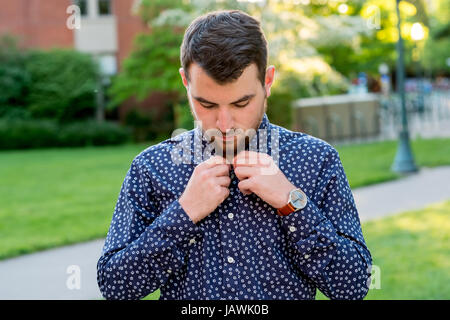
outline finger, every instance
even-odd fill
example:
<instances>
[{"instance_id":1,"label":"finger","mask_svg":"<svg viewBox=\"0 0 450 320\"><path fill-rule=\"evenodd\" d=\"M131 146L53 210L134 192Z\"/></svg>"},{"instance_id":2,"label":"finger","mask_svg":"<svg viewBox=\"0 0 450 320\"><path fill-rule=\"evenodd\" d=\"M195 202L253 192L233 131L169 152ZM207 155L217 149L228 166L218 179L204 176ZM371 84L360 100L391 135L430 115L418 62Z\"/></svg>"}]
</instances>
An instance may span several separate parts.
<instances>
[{"instance_id":1,"label":"finger","mask_svg":"<svg viewBox=\"0 0 450 320\"><path fill-rule=\"evenodd\" d=\"M233 165L234 167L243 166L267 166L270 164L270 160L271 160L270 156L264 153L262 153L251 151L243 151L234 157L233 161Z\"/></svg>"},{"instance_id":2,"label":"finger","mask_svg":"<svg viewBox=\"0 0 450 320\"><path fill-rule=\"evenodd\" d=\"M243 166L239 166L234 169L234 172L236 176L239 180L243 180L260 174L260 168L258 167Z\"/></svg>"},{"instance_id":3,"label":"finger","mask_svg":"<svg viewBox=\"0 0 450 320\"><path fill-rule=\"evenodd\" d=\"M204 165L208 168L211 168L215 166L223 164L228 164L227 159L223 158L225 157L217 156L212 156L212 157L204 161Z\"/></svg>"},{"instance_id":4,"label":"finger","mask_svg":"<svg viewBox=\"0 0 450 320\"><path fill-rule=\"evenodd\" d=\"M238 183L238 187L241 192L246 195L253 193L252 189L253 185L253 181L250 179L246 179L244 180L243 180Z\"/></svg>"},{"instance_id":5,"label":"finger","mask_svg":"<svg viewBox=\"0 0 450 320\"><path fill-rule=\"evenodd\" d=\"M217 165L211 168L207 169L208 173L209 174L216 177L221 176L229 176L230 166L231 165L220 164L222 165Z\"/></svg>"},{"instance_id":6,"label":"finger","mask_svg":"<svg viewBox=\"0 0 450 320\"><path fill-rule=\"evenodd\" d=\"M231 181L230 177L228 176L219 176L221 177L217 177L216 180L217 184L223 187L228 187L230 185Z\"/></svg>"},{"instance_id":7,"label":"finger","mask_svg":"<svg viewBox=\"0 0 450 320\"><path fill-rule=\"evenodd\" d=\"M233 166L235 167L239 165L248 164L251 156L251 159L255 159L254 158L252 155L254 154L249 151L244 150L237 154L233 159Z\"/></svg>"},{"instance_id":8,"label":"finger","mask_svg":"<svg viewBox=\"0 0 450 320\"><path fill-rule=\"evenodd\" d=\"M229 196L230 192L230 190L226 187L221 187L222 191L222 196L223 196L222 200L223 198L222 202Z\"/></svg>"}]
</instances>

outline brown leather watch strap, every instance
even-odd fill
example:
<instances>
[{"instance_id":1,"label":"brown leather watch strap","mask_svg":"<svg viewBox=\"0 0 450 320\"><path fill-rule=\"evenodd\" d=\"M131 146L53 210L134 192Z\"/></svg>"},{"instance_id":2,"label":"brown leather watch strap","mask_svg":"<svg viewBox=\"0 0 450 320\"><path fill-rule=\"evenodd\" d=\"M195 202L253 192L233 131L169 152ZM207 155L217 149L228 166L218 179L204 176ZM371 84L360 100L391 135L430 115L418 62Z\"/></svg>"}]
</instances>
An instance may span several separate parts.
<instances>
[{"instance_id":1,"label":"brown leather watch strap","mask_svg":"<svg viewBox=\"0 0 450 320\"><path fill-rule=\"evenodd\" d=\"M280 216L286 216L290 214L295 211L295 208L289 203L284 206L284 207L277 209L277 214Z\"/></svg>"}]
</instances>

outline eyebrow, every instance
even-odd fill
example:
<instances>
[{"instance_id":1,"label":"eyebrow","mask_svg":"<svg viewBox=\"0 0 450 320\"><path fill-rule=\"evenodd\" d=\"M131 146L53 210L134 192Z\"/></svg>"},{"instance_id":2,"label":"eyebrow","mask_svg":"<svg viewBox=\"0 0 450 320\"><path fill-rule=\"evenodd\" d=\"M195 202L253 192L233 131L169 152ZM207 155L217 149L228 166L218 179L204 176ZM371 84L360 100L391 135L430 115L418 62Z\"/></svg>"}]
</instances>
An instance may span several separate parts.
<instances>
[{"instance_id":1,"label":"eyebrow","mask_svg":"<svg viewBox=\"0 0 450 320\"><path fill-rule=\"evenodd\" d=\"M248 100L254 97L256 95L254 94L248 94L239 99L235 101L230 103L231 104L236 104L241 102L244 101ZM199 102L208 104L217 105L217 103L211 102L201 97L192 97Z\"/></svg>"}]
</instances>

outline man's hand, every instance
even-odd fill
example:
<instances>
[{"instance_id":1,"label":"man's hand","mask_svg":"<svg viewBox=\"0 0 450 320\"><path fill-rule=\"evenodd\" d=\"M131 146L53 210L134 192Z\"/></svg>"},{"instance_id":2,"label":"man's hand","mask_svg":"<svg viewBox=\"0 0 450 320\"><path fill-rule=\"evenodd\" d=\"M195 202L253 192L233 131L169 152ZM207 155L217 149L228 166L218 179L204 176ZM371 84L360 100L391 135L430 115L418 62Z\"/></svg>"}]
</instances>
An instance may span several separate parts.
<instances>
[{"instance_id":1,"label":"man's hand","mask_svg":"<svg viewBox=\"0 0 450 320\"><path fill-rule=\"evenodd\" d=\"M214 156L196 166L190 179L182 195L179 200L180 205L185 211L193 222L196 223L206 217L218 207L229 195L229 187L231 180L229 176L229 171L231 167L222 156Z\"/></svg>"},{"instance_id":2,"label":"man's hand","mask_svg":"<svg viewBox=\"0 0 450 320\"><path fill-rule=\"evenodd\" d=\"M275 208L281 208L287 204L290 191L296 188L286 177L268 154L251 151L243 151L234 157L233 161L234 171L237 177L240 181L237 187L246 195L253 193L257 195L263 200Z\"/></svg>"}]
</instances>

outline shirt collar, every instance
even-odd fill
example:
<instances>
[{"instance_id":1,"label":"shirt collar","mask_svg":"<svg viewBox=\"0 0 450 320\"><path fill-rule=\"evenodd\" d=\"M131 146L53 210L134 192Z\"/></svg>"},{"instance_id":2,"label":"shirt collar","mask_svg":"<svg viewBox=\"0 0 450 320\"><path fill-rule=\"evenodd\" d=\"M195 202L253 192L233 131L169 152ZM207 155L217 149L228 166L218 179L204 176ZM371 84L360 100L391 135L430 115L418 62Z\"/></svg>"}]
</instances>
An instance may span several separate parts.
<instances>
[{"instance_id":1,"label":"shirt collar","mask_svg":"<svg viewBox=\"0 0 450 320\"><path fill-rule=\"evenodd\" d=\"M263 116L262 120L260 124L259 129L268 129L269 127L269 123L270 123L266 113L264 113Z\"/></svg>"}]
</instances>

